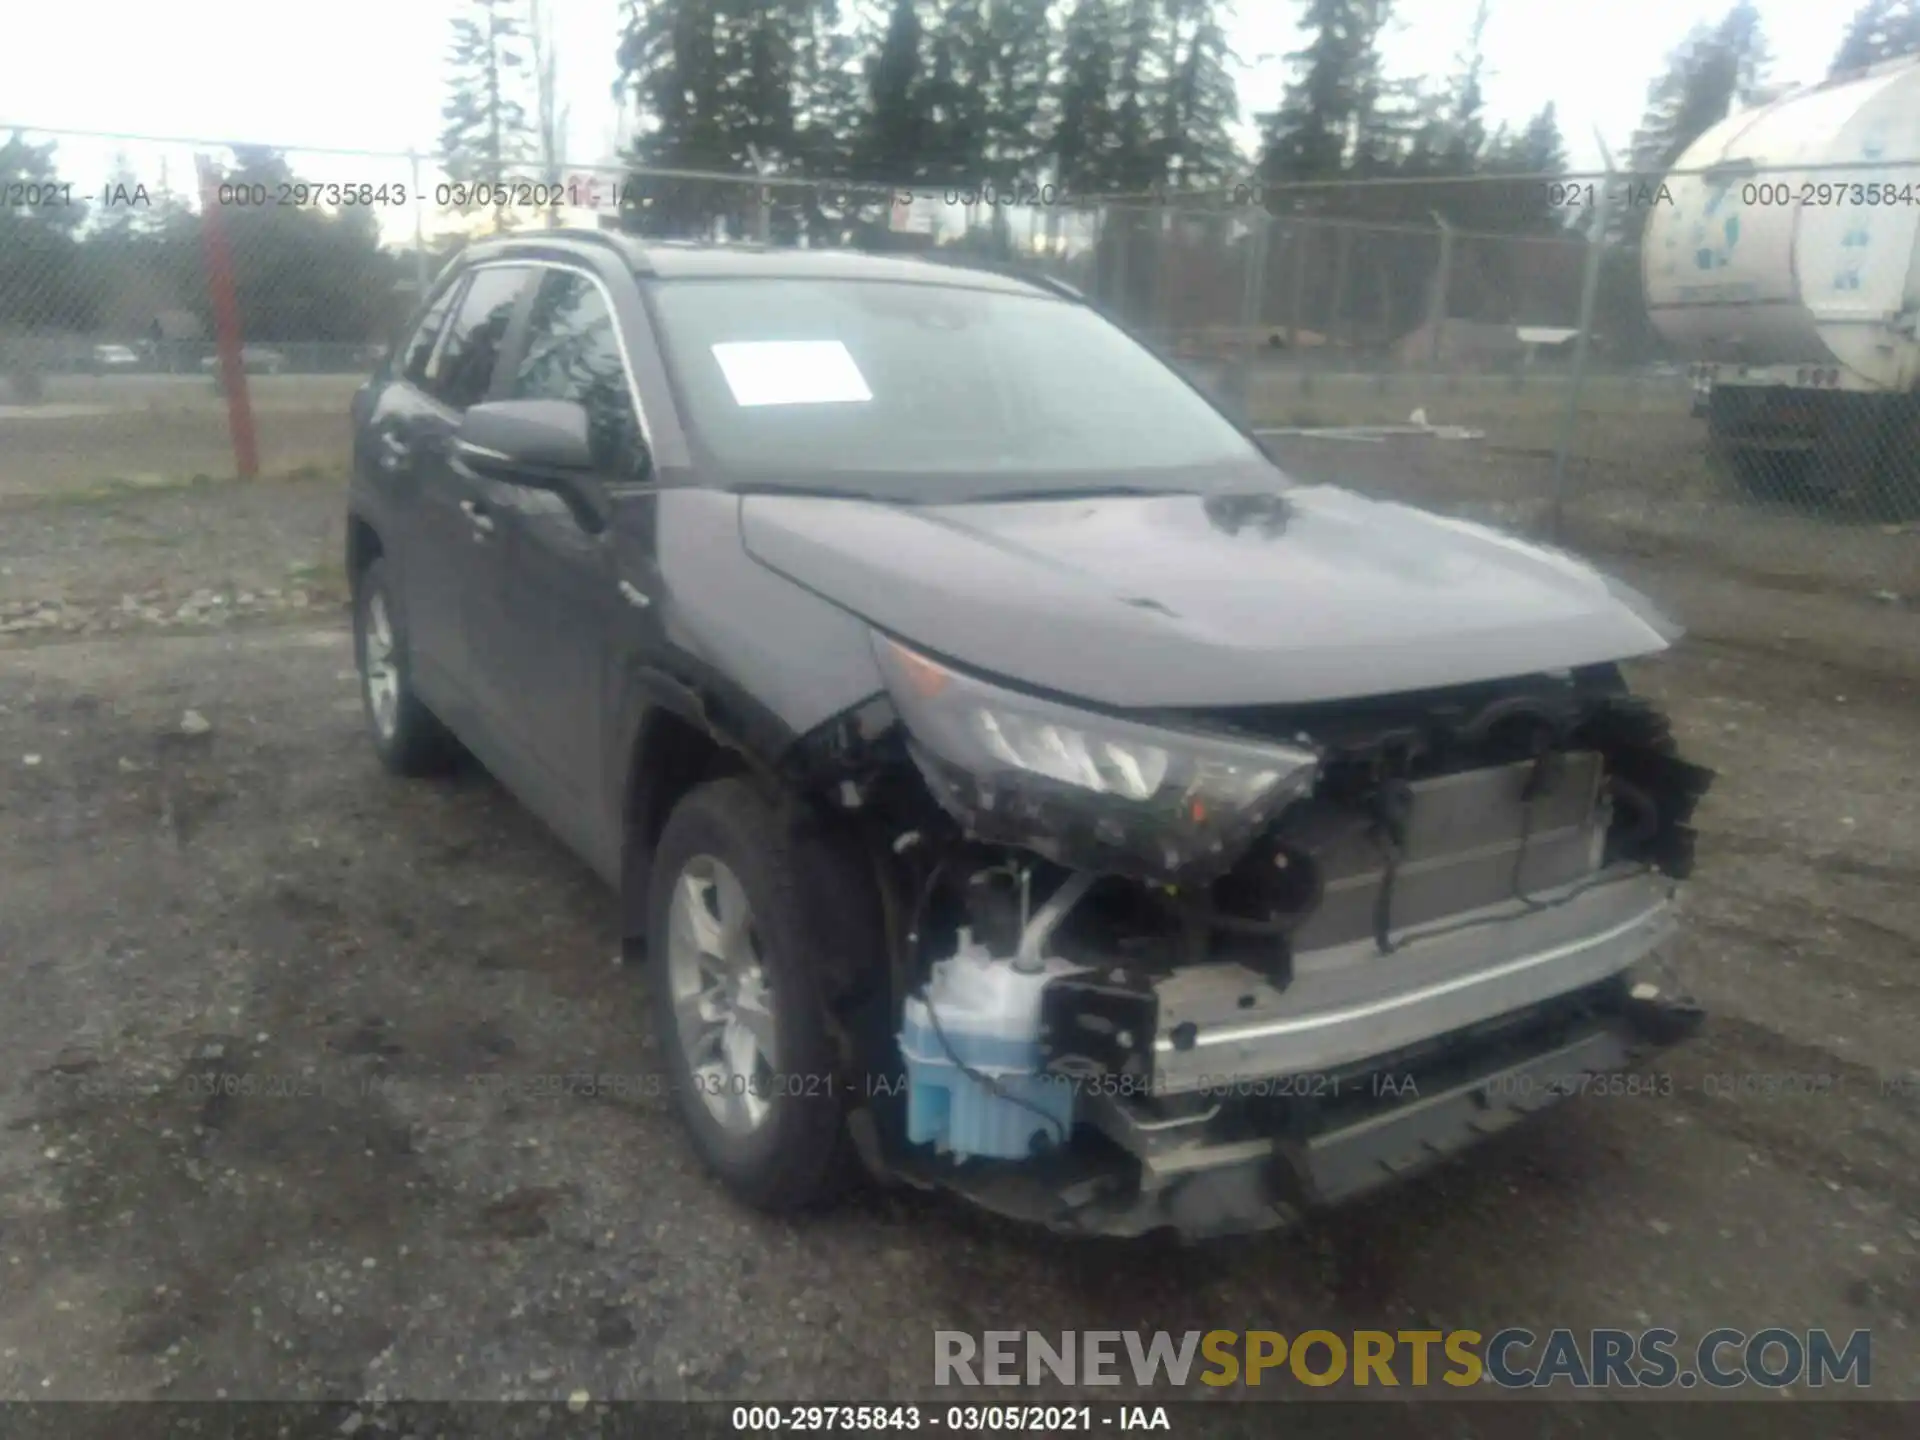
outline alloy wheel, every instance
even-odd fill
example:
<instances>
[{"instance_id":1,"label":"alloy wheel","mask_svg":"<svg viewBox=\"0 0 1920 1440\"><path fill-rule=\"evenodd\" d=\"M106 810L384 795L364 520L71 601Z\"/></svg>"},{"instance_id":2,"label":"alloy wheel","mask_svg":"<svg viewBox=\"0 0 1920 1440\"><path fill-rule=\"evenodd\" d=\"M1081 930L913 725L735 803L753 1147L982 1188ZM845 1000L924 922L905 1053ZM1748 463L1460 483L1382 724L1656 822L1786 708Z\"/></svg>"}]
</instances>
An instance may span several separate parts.
<instances>
[{"instance_id":1,"label":"alloy wheel","mask_svg":"<svg viewBox=\"0 0 1920 1440\"><path fill-rule=\"evenodd\" d=\"M735 871L711 855L696 855L686 862L673 888L668 921L668 975L677 1033L691 1073L691 1081L714 1120L729 1133L742 1136L758 1130L768 1117L777 1062L777 1032L750 903Z\"/></svg>"},{"instance_id":2,"label":"alloy wheel","mask_svg":"<svg viewBox=\"0 0 1920 1440\"><path fill-rule=\"evenodd\" d=\"M376 730L383 740L392 740L398 717L400 680L394 633L384 594L376 590L367 597L364 642L364 678L370 710Z\"/></svg>"}]
</instances>

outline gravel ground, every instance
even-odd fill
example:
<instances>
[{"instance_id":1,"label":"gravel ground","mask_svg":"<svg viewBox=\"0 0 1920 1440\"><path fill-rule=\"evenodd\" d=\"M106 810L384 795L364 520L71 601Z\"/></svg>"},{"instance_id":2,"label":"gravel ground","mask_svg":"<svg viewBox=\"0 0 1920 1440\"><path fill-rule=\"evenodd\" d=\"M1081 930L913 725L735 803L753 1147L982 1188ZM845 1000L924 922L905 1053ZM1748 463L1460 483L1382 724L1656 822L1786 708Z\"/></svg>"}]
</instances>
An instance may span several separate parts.
<instances>
[{"instance_id":1,"label":"gravel ground","mask_svg":"<svg viewBox=\"0 0 1920 1440\"><path fill-rule=\"evenodd\" d=\"M1702 866L1676 968L1714 1013L1702 1038L1666 1059L1671 1096L1577 1100L1436 1175L1287 1235L1195 1247L1058 1241L921 1196L871 1195L804 1223L769 1219L733 1206L694 1164L663 1098L521 1098L468 1077L652 1073L639 982L616 964L610 897L484 774L409 785L384 776L363 739L338 586L338 486L296 483L156 492L99 504L11 508L0 517L0 628L53 608L60 618L0 634L0 1398L636 1398L933 1399L933 1330L1672 1326L1688 1341L1714 1327L1873 1330L1875 1395L1920 1400L1920 974L1919 637L1906 608L1654 567L1626 568L1694 627L1687 644L1635 677L1674 712L1691 753L1724 775L1703 809ZM1780 1076L1827 1078L1806 1094ZM1746 1413L1762 1433L1779 1406Z\"/></svg>"}]
</instances>

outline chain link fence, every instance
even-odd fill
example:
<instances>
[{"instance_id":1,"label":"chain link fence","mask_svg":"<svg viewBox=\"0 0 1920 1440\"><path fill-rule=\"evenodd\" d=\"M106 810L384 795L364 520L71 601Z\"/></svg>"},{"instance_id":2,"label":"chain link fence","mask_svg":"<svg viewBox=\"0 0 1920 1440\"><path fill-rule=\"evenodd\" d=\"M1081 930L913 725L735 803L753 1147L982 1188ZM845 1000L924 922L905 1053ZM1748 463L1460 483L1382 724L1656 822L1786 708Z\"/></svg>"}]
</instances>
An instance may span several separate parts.
<instances>
[{"instance_id":1,"label":"chain link fence","mask_svg":"<svg viewBox=\"0 0 1920 1440\"><path fill-rule=\"evenodd\" d=\"M1047 188L880 186L570 165L553 174L456 183L430 158L15 131L0 143L0 497L233 476L238 418L219 355L222 295L229 295L259 472L337 470L346 462L348 400L443 262L476 235L559 224L615 227L666 237L937 253L1041 269L1080 287L1246 418L1290 472L1605 552L1653 553L1793 584L1903 598L1920 590L1920 352L1905 305L1907 265L1920 250L1920 177L1894 169L1823 176L1744 174L1709 193L1647 181L1519 178L1315 186L1069 202ZM1885 315L1853 305L1845 329L1808 312L1849 291L1845 263L1864 256ZM1651 316L1642 256L1669 305ZM1884 181L1887 197L1868 204L1849 190ZM1729 218L1747 227L1744 252L1727 240ZM1813 276L1810 254L1841 269Z\"/></svg>"}]
</instances>

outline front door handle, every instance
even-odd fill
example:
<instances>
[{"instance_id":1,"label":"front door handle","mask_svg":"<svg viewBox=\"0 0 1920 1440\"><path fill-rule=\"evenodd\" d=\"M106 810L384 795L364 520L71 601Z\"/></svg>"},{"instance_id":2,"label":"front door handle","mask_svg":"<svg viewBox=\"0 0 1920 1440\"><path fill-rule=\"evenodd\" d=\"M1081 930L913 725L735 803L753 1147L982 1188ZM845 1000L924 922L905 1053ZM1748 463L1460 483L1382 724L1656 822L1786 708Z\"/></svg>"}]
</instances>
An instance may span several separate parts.
<instances>
[{"instance_id":1,"label":"front door handle","mask_svg":"<svg viewBox=\"0 0 1920 1440\"><path fill-rule=\"evenodd\" d=\"M381 471L388 473L397 472L407 464L409 457L409 448L402 438L390 431L381 431L377 437L378 452L375 462Z\"/></svg>"},{"instance_id":2,"label":"front door handle","mask_svg":"<svg viewBox=\"0 0 1920 1440\"><path fill-rule=\"evenodd\" d=\"M481 539L493 532L495 528L493 520L476 502L464 498L460 502L460 508L472 524L476 532L475 539Z\"/></svg>"}]
</instances>

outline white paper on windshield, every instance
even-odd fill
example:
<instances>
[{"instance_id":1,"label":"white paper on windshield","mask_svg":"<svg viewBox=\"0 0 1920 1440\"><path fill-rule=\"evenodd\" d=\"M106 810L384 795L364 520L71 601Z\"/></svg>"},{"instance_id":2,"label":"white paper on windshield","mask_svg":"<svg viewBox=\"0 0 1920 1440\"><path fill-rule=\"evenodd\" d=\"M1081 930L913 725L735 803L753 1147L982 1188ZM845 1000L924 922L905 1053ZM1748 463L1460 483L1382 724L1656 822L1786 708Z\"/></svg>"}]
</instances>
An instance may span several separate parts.
<instances>
[{"instance_id":1,"label":"white paper on windshield","mask_svg":"<svg viewBox=\"0 0 1920 1440\"><path fill-rule=\"evenodd\" d=\"M863 402L872 400L872 394L846 346L838 341L721 342L710 346L737 403L742 407Z\"/></svg>"}]
</instances>

